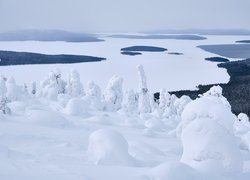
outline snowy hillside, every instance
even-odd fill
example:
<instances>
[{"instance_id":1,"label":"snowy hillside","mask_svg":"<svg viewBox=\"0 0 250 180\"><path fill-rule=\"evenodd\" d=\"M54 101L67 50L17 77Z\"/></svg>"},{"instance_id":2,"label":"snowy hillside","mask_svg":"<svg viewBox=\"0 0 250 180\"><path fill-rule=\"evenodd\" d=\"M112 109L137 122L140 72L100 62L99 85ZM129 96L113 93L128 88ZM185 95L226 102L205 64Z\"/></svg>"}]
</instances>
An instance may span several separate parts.
<instances>
[{"instance_id":1,"label":"snowy hillside","mask_svg":"<svg viewBox=\"0 0 250 180\"><path fill-rule=\"evenodd\" d=\"M233 179L247 180L250 176L250 123L248 117L242 113L237 117L231 111L231 107L226 98L222 96L222 90L219 86L215 86L195 100L191 100L188 96L177 97L168 93L166 89L161 89L159 101L154 101L152 94L153 90L147 86L152 83L150 76L146 77L149 67L140 65L130 70L137 73L134 80L137 84L137 88L132 90L125 86L126 78L116 75L112 76L103 90L94 82L83 83L81 73L76 70L69 71L67 78L58 68L50 71L47 76L43 73L43 78L29 85L16 83L14 78L8 76L1 76L0 81L0 179L9 180L23 179L27 180L40 179L53 180L57 179L66 180L118 180L183 180L188 179L207 180L216 179L235 180ZM28 72L23 72L25 77L33 75ZM14 72L16 76L22 72ZM46 69L52 67L47 65Z\"/></svg>"}]
</instances>

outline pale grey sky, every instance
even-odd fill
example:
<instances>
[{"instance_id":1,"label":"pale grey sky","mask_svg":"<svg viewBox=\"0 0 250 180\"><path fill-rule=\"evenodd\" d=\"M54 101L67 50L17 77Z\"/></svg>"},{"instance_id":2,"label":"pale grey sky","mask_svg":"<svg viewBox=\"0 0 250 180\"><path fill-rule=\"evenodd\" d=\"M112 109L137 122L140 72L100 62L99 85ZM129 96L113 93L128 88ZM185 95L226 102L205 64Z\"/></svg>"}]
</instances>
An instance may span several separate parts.
<instances>
[{"instance_id":1,"label":"pale grey sky","mask_svg":"<svg viewBox=\"0 0 250 180\"><path fill-rule=\"evenodd\" d=\"M129 31L147 31L163 29L188 29L192 28L205 29L250 29L250 0L125 0L39 0L0 0L0 31L23 29L61 29L80 32Z\"/></svg>"}]
</instances>

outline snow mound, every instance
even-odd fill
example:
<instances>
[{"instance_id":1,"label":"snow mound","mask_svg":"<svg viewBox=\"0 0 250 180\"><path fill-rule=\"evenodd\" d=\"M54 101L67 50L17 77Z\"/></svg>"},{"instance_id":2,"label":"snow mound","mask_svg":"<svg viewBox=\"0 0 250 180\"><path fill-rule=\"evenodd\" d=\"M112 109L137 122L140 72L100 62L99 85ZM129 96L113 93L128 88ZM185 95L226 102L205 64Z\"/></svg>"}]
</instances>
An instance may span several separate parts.
<instances>
[{"instance_id":1,"label":"snow mound","mask_svg":"<svg viewBox=\"0 0 250 180\"><path fill-rule=\"evenodd\" d=\"M67 114L72 115L79 116L77 115L82 116L87 116L88 114L88 103L82 99L78 98L74 98L70 99L66 106L65 111Z\"/></svg>"},{"instance_id":2,"label":"snow mound","mask_svg":"<svg viewBox=\"0 0 250 180\"><path fill-rule=\"evenodd\" d=\"M146 179L151 180L184 180L188 179L197 180L202 180L202 177L200 177L197 171L196 171L192 168L180 162L168 162L159 165L153 168L147 173L146 178Z\"/></svg>"},{"instance_id":3,"label":"snow mound","mask_svg":"<svg viewBox=\"0 0 250 180\"><path fill-rule=\"evenodd\" d=\"M132 157L128 152L128 144L125 138L119 133L113 130L109 129L102 129L94 132L89 136L89 138L88 153L91 161L98 165L125 165L130 166L135 165L135 161Z\"/></svg>"},{"instance_id":4,"label":"snow mound","mask_svg":"<svg viewBox=\"0 0 250 180\"><path fill-rule=\"evenodd\" d=\"M242 142L249 152L250 150L250 130L249 132L243 135L242 138Z\"/></svg>"},{"instance_id":5,"label":"snow mound","mask_svg":"<svg viewBox=\"0 0 250 180\"><path fill-rule=\"evenodd\" d=\"M236 116L232 113L230 109L222 103L221 102L217 97L203 97L195 100L189 103L185 108L181 116L182 120L178 126L177 129L177 134L179 137L183 129L188 125L188 124L196 119L203 118L208 119L220 124L220 125L228 130L228 131L233 132L233 123L237 120Z\"/></svg>"},{"instance_id":6,"label":"snow mound","mask_svg":"<svg viewBox=\"0 0 250 180\"><path fill-rule=\"evenodd\" d=\"M50 110L45 109L34 106L30 107L28 107L25 112L26 114L25 122L29 123L36 124L49 127L64 127L69 126L69 123L67 119L66 119L60 114L56 112L54 112Z\"/></svg>"},{"instance_id":7,"label":"snow mound","mask_svg":"<svg viewBox=\"0 0 250 180\"><path fill-rule=\"evenodd\" d=\"M182 156L181 161L201 171L210 171L214 173L229 172L231 173L236 172L241 172L242 168L242 162L241 153L237 145L235 136L229 132L226 128L224 128L219 124L212 121L208 118L199 118L191 123L183 130L181 138L183 146L183 152Z\"/></svg>"},{"instance_id":8,"label":"snow mound","mask_svg":"<svg viewBox=\"0 0 250 180\"><path fill-rule=\"evenodd\" d=\"M240 151L237 144L237 140L234 134L233 123L238 120L235 115L231 112L231 108L229 108L227 100L221 94L220 87L210 88L210 90L199 98L189 103L185 108L181 116L182 120L177 128L177 133L181 138L183 146L183 153L181 159L182 162L187 164L200 171L213 172L213 174L220 173L236 173L242 172L242 162L243 162Z\"/></svg>"}]
</instances>

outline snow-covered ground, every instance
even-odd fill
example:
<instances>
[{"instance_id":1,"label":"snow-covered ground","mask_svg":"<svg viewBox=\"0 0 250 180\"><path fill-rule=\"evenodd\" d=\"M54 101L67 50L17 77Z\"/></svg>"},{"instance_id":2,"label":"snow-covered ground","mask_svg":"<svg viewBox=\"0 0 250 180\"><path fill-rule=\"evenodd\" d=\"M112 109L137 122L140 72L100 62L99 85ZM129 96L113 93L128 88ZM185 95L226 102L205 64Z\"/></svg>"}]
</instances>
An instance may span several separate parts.
<instances>
[{"instance_id":1,"label":"snow-covered ground","mask_svg":"<svg viewBox=\"0 0 250 180\"><path fill-rule=\"evenodd\" d=\"M212 88L196 100L192 100L186 96L179 98L169 94L166 90L190 88L200 83L227 82L228 76L225 71L216 67L216 63L204 61L204 57L214 56L195 47L200 44L230 43L245 37L219 37L211 36L205 41L193 41L157 40L152 42L148 40L133 40L111 39L107 38L105 42L85 44L32 42L10 42L0 43L1 49L21 51L38 52L53 54L62 53L69 53L103 56L108 58L106 62L65 65L40 65L1 67L1 73L6 77L0 77L0 180L31 180L35 179L42 180L147 180L183 180L187 179L202 180L233 180L237 179L248 180L250 176L250 123L248 118L245 114L241 114L237 117L231 111L231 107L227 100L222 95L222 89L218 86ZM164 53L146 53L141 56L132 57L120 55L120 48L136 44L164 46L171 51L183 52L185 56L175 56ZM159 103L152 101L152 93L157 90L161 91ZM31 86L22 85L23 82L30 82L34 80L38 83ZM54 68L59 67L62 72ZM71 72L70 68L77 69ZM87 82L92 79L96 82ZM135 67L140 63L144 65ZM125 91L131 88L135 90ZM97 86L101 85L102 89Z\"/></svg>"},{"instance_id":2,"label":"snow-covered ground","mask_svg":"<svg viewBox=\"0 0 250 180\"><path fill-rule=\"evenodd\" d=\"M204 61L205 57L218 56L195 47L199 45L216 44L233 44L236 40L249 39L249 37L241 36L207 36L208 39L200 41L186 40L170 40L162 39L150 40L122 39L105 37L105 42L81 43L51 42L0 42L0 49L3 50L34 52L49 54L68 54L87 55L98 56L108 58L104 61L95 63L65 64L47 65L34 65L16 66L0 67L0 74L8 76L14 76L19 83L36 81L43 78L45 74L56 67L60 68L64 76L68 73L70 69L74 69L78 70L84 83L90 80L95 80L103 89L109 79L114 73L125 78L124 87L128 89L133 88L137 88L136 72L134 68L137 64L142 64L149 75L149 88L153 91L159 91L163 86L168 90L193 89L199 84L226 83L230 79L225 69L218 69L216 63ZM141 45L157 46L167 48L168 52L144 53L140 56L133 57L120 54L120 49L128 46ZM166 54L169 52L177 52L184 53L184 55L172 55Z\"/></svg>"}]
</instances>

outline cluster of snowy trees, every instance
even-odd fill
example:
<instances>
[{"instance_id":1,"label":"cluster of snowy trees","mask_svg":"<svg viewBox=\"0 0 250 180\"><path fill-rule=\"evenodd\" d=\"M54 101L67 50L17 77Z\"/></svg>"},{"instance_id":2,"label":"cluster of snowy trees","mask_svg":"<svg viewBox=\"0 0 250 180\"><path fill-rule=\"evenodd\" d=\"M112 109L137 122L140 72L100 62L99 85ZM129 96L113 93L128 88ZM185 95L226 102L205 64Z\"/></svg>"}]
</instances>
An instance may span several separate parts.
<instances>
[{"instance_id":1,"label":"cluster of snowy trees","mask_svg":"<svg viewBox=\"0 0 250 180\"><path fill-rule=\"evenodd\" d=\"M137 91L131 89L123 93L123 80L121 77L114 75L109 81L105 89L102 91L100 87L92 81L88 82L85 87L81 81L79 73L75 70L72 70L69 74L67 80L63 79L61 72L59 69L52 70L47 77L39 83L33 82L29 87L25 84L21 86L17 85L13 78L0 77L0 111L4 114L10 114L12 110L8 107L8 103L15 101L19 101L31 98L44 98L53 101L57 101L65 108L65 112L72 115L79 115L88 113L89 110L108 111L117 111L121 110L129 113L130 114L136 114L140 115L151 114L160 119L174 119L175 123L179 123L183 119L182 116L185 107L193 101L187 96L183 96L178 98L174 95L170 95L165 89L161 89L159 100L155 101L153 94L149 90L147 86L147 79L142 65L138 65L137 67L139 79L138 83L139 85ZM221 103L231 111L230 103L222 96L222 89L219 87L214 87L201 96L206 97L215 97L220 99ZM238 118L243 122L247 121L241 114Z\"/></svg>"},{"instance_id":2,"label":"cluster of snowy trees","mask_svg":"<svg viewBox=\"0 0 250 180\"><path fill-rule=\"evenodd\" d=\"M29 98L45 98L54 101L58 101L62 103L66 108L67 105L68 109L73 109L70 106L78 107L79 111L86 111L86 107L87 108L98 110L109 111L116 111L124 108L128 111L131 111L139 113L151 113L155 105L153 101L153 94L150 94L148 90L147 85L145 73L142 66L138 66L139 80L139 88L138 92L131 90L127 91L123 96L123 80L121 77L114 75L109 81L106 88L102 92L100 87L92 81L87 83L86 87L84 87L81 81L79 73L75 70L71 71L68 76L68 80L62 79L62 75L60 70L56 69L50 72L47 78L46 78L39 83L33 82L29 87L25 84L22 86L17 85L13 77L7 78L1 76L0 83L1 111L6 114L10 112L10 109L8 107L8 102L14 101L18 101L23 100ZM88 108L84 105L79 105L84 103L88 105ZM85 107L85 109L81 109L80 106Z\"/></svg>"},{"instance_id":3,"label":"cluster of snowy trees","mask_svg":"<svg viewBox=\"0 0 250 180\"><path fill-rule=\"evenodd\" d=\"M186 105L193 101L187 96L183 96L178 98L174 95L170 95L165 89L161 89L159 100L155 101L153 94L149 90L147 86L147 79L142 65L138 65L137 67L139 79L137 91L131 89L123 93L123 80L121 77L114 75L109 81L103 92L100 87L92 81L88 82L86 86L82 84L79 73L75 70L72 70L69 74L67 80L62 79L61 71L58 69L51 71L47 77L39 83L34 82L28 87L25 83L21 86L16 84L15 79L11 77L7 78L2 76L0 78L0 111L5 114L10 114L12 110L8 107L8 103L15 101L19 101L31 98L43 98L59 102L62 106L66 108L69 113L74 111L73 115L82 114L79 112L87 112L89 109L103 111L114 111L123 110L133 114L137 114L141 115L146 114L154 114L156 117L164 119L176 119L178 123L182 119L181 117ZM222 96L222 89L218 87L213 87L202 96L205 97L218 97L222 103L231 110L230 105L226 98ZM245 122L247 118L242 118L245 117L241 114L239 118L241 122Z\"/></svg>"}]
</instances>

